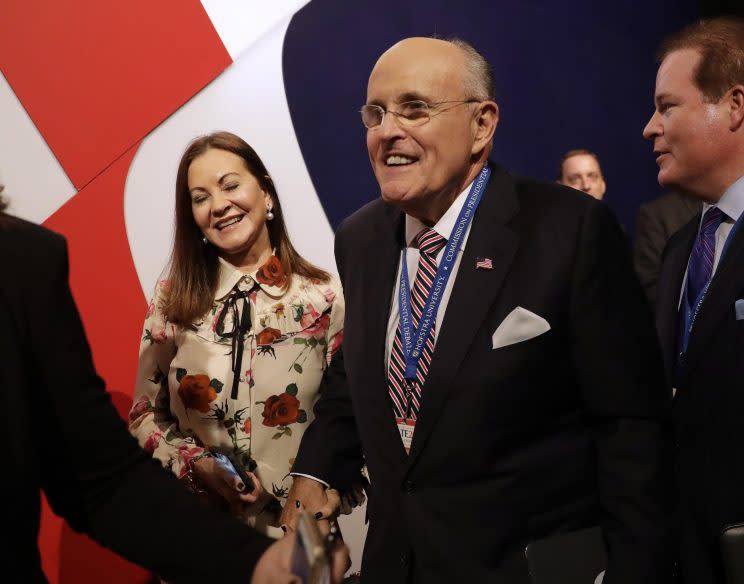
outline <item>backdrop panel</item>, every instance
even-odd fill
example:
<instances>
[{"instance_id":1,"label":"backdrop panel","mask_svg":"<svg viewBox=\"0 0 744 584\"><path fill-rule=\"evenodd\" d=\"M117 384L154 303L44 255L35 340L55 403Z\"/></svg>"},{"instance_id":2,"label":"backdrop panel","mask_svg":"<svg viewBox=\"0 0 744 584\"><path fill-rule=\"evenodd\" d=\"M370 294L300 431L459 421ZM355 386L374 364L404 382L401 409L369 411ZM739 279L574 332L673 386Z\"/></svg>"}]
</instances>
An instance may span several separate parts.
<instances>
[{"instance_id":1,"label":"backdrop panel","mask_svg":"<svg viewBox=\"0 0 744 584\"><path fill-rule=\"evenodd\" d=\"M470 42L486 56L494 68L501 119L496 133L493 158L511 171L555 181L558 159L571 148L588 148L598 152L608 185L607 200L631 236L638 204L660 194L651 146L641 136L642 129L650 116L656 68L654 53L662 36L692 19L698 7L693 0L668 0L598 4L589 0L553 1L428 0L357 2L337 0L315 0L297 13L288 30L284 53L286 90L295 129L314 184L333 225L379 193L367 157L363 126L357 112L366 99L367 77L380 53L404 36L458 36Z\"/></svg>"},{"instance_id":2,"label":"backdrop panel","mask_svg":"<svg viewBox=\"0 0 744 584\"><path fill-rule=\"evenodd\" d=\"M0 67L21 102L76 187L80 188L167 117L229 64L231 60L201 4L196 0L139 0L92 2L85 0L54 2L47 0L4 0L0 6Z\"/></svg>"}]
</instances>

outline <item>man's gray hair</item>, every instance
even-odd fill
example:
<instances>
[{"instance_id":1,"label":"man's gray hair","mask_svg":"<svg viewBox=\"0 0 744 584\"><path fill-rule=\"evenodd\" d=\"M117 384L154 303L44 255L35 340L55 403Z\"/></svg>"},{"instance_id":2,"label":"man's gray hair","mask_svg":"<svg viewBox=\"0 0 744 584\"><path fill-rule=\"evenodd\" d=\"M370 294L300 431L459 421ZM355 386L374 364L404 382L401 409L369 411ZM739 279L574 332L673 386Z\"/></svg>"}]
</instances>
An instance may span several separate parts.
<instances>
[{"instance_id":1,"label":"man's gray hair","mask_svg":"<svg viewBox=\"0 0 744 584\"><path fill-rule=\"evenodd\" d=\"M456 37L453 37L446 40L461 49L466 55L466 67L464 83L465 87L466 97L470 99L487 100L495 98L495 85L492 70L490 65L483 55L478 52L472 45L463 40Z\"/></svg>"}]
</instances>

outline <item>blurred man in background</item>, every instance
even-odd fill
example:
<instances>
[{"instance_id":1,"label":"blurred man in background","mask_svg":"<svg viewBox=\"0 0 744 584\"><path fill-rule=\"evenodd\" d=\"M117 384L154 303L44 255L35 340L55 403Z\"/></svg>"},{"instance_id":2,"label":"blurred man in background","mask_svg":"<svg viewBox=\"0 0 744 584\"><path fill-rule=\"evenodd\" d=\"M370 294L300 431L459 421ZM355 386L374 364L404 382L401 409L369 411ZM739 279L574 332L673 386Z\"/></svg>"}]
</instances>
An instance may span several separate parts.
<instances>
[{"instance_id":1,"label":"blurred man in background","mask_svg":"<svg viewBox=\"0 0 744 584\"><path fill-rule=\"evenodd\" d=\"M584 192L599 200L603 198L606 191L606 185L596 153L586 149L575 149L567 152L561 159L559 167L559 183Z\"/></svg>"},{"instance_id":2,"label":"blurred man in background","mask_svg":"<svg viewBox=\"0 0 744 584\"><path fill-rule=\"evenodd\" d=\"M639 208L636 221L636 236L633 249L634 268L651 306L655 308L657 284L661 268L663 251L670 237L700 212L702 205L700 201L690 196L675 192L671 192L643 204Z\"/></svg>"}]
</instances>

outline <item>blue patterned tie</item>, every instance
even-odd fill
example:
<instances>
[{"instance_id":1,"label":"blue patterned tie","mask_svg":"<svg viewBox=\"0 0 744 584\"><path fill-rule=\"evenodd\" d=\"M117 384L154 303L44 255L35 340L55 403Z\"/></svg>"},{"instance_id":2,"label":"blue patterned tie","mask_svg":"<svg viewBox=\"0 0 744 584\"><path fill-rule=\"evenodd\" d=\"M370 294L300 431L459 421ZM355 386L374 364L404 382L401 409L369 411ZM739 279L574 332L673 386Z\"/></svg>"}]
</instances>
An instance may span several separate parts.
<instances>
[{"instance_id":1,"label":"blue patterned tie","mask_svg":"<svg viewBox=\"0 0 744 584\"><path fill-rule=\"evenodd\" d=\"M675 365L673 382L676 388L680 384L681 368L686 348L685 343L687 328L691 326L688 316L693 319L697 305L698 297L712 276L715 253L715 233L726 215L716 207L710 207L703 216L702 224L693 246L689 259L685 294L687 307L681 306L679 312L677 342L678 358Z\"/></svg>"},{"instance_id":2,"label":"blue patterned tie","mask_svg":"<svg viewBox=\"0 0 744 584\"><path fill-rule=\"evenodd\" d=\"M711 207L704 214L700 231L691 252L688 269L687 284L687 301L689 305L693 309L700 293L710 279L712 274L715 254L715 234L725 215L718 207Z\"/></svg>"}]
</instances>

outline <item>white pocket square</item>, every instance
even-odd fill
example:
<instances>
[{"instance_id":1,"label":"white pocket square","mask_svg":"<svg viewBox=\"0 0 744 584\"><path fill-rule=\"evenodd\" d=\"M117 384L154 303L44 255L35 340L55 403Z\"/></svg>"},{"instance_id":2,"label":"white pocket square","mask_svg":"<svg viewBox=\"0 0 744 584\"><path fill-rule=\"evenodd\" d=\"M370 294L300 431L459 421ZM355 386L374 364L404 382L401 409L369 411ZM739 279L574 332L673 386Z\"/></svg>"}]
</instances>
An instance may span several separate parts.
<instances>
[{"instance_id":1,"label":"white pocket square","mask_svg":"<svg viewBox=\"0 0 744 584\"><path fill-rule=\"evenodd\" d=\"M492 348L497 349L534 338L549 331L551 327L545 319L534 313L521 307L517 307L509 313L492 335Z\"/></svg>"}]
</instances>

